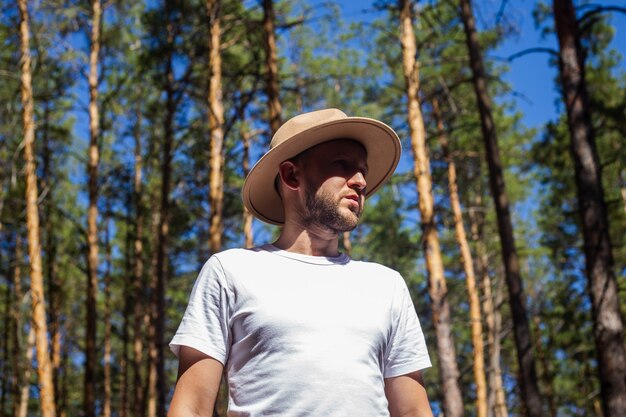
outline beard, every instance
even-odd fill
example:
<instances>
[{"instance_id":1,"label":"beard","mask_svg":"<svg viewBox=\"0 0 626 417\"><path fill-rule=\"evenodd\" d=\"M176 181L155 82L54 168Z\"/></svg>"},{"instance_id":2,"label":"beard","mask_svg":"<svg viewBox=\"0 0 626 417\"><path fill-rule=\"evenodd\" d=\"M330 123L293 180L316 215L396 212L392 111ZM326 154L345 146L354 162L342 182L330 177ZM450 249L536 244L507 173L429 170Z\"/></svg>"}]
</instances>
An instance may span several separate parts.
<instances>
[{"instance_id":1,"label":"beard","mask_svg":"<svg viewBox=\"0 0 626 417\"><path fill-rule=\"evenodd\" d=\"M337 234L353 230L357 226L361 212L360 206L356 211L350 210L350 213L344 215L340 210L340 199L338 202L336 196L322 192L318 194L313 190L307 188L305 196L305 206L307 210L307 214L304 219L306 225L318 225L331 231Z\"/></svg>"}]
</instances>

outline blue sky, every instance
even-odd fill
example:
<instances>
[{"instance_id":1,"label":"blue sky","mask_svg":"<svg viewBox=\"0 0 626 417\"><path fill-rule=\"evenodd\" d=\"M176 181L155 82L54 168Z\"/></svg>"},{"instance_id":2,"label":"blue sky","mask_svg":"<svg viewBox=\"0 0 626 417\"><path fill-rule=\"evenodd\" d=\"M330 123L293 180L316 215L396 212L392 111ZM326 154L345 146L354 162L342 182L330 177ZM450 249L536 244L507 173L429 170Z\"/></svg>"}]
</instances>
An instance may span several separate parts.
<instances>
[{"instance_id":1,"label":"blue sky","mask_svg":"<svg viewBox=\"0 0 626 417\"><path fill-rule=\"evenodd\" d=\"M555 87L556 68L549 66L547 53L534 53L519 58L510 63L510 71L504 75L504 80L510 84L513 89L513 94L507 98L517 103L517 109L523 113L523 121L526 126L539 128L548 121L554 119L557 113L557 104L561 99ZM474 0L473 5L479 30L493 26L497 15L503 2L506 19L517 28L517 34L507 38L499 49L486 58L502 59L529 48L540 47L558 49L556 36L551 35L543 36L535 26L532 13L538 2L534 0ZM341 7L343 16L349 20L369 20L374 18L374 13L364 13L363 10L371 10L373 1L358 1L342 0L337 2ZM626 56L626 15L613 13L611 20L616 30L612 45L622 56ZM624 0L613 0L609 1L596 1L592 4L608 6L626 6ZM622 57L621 73L626 73L626 66ZM311 2L315 4L324 3L320 0ZM579 1L575 4L583 4Z\"/></svg>"}]
</instances>

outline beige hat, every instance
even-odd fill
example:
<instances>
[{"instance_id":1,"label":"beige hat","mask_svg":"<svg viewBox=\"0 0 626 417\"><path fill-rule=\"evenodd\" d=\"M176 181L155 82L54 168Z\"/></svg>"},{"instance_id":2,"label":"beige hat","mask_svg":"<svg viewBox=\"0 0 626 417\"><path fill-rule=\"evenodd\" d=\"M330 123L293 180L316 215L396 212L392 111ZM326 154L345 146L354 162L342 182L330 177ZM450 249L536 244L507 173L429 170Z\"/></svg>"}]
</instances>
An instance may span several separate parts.
<instances>
[{"instance_id":1,"label":"beige hat","mask_svg":"<svg viewBox=\"0 0 626 417\"><path fill-rule=\"evenodd\" d=\"M284 213L281 198L273 185L282 162L297 155L307 149L324 142L335 139L352 139L361 143L367 151L368 172L366 176L367 187L366 198L373 194L393 173L399 161L401 153L401 143L395 131L384 123L373 119L360 117L349 117L339 109L325 109L296 116L284 123L275 133L270 144L270 150L262 156L249 173L244 183L242 193L243 202L248 210L262 221L272 224L280 225L284 224Z\"/></svg>"}]
</instances>

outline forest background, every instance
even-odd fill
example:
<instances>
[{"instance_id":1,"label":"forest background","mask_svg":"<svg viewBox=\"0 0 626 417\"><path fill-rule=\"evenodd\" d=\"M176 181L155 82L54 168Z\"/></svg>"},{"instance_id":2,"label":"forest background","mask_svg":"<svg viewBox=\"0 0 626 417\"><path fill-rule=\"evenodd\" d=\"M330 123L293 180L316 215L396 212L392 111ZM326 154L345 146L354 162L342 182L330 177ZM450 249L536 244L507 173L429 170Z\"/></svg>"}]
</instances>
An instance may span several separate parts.
<instances>
[{"instance_id":1,"label":"forest background","mask_svg":"<svg viewBox=\"0 0 626 417\"><path fill-rule=\"evenodd\" d=\"M626 416L626 365L622 319L626 310L626 93L624 9L619 2L542 2L484 1L455 0L350 2L167 0L162 2L21 0L0 5L0 331L0 414L8 416L164 416L175 383L177 362L166 346L180 319L197 273L210 254L226 248L259 244L271 240L277 230L251 218L241 204L240 189L249 167L263 153L280 122L303 111L336 106L351 115L379 118L397 129L406 152L391 182L367 203L361 227L340 238L341 248L355 258L377 261L401 271L407 282L426 333L434 368L424 373L435 415ZM215 414L225 415L225 390L221 392Z\"/></svg>"}]
</instances>

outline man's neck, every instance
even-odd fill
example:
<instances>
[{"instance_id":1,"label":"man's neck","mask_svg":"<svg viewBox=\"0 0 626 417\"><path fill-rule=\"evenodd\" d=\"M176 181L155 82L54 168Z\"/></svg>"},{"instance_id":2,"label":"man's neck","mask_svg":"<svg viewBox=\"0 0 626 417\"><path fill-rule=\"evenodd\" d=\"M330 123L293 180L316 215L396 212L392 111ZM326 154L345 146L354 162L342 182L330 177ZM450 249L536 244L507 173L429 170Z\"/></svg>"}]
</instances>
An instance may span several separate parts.
<instances>
[{"instance_id":1,"label":"man's neck","mask_svg":"<svg viewBox=\"0 0 626 417\"><path fill-rule=\"evenodd\" d=\"M337 233L321 227L308 227L288 221L284 226L279 237L273 245L279 248L291 252L314 256L334 257L339 255L338 246L338 235Z\"/></svg>"}]
</instances>

